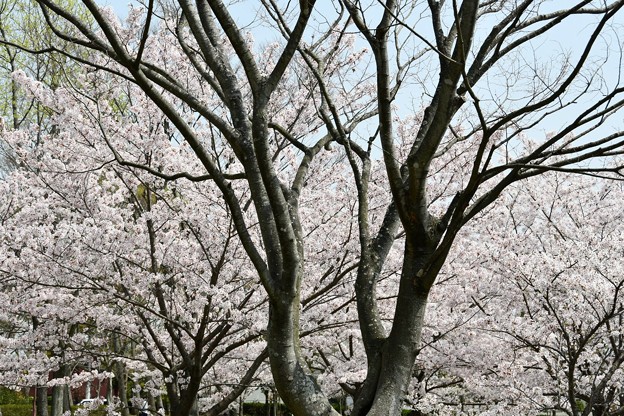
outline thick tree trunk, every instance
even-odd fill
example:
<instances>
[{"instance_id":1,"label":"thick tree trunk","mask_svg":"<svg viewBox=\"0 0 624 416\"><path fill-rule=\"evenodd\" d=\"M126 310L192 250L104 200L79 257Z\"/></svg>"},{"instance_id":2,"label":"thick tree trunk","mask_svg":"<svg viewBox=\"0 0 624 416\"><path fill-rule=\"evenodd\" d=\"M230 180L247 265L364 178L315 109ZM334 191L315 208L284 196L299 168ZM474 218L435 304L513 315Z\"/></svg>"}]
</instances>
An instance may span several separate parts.
<instances>
[{"instance_id":1,"label":"thick tree trunk","mask_svg":"<svg viewBox=\"0 0 624 416\"><path fill-rule=\"evenodd\" d=\"M404 399L412 378L412 370L420 345L422 329L427 301L427 295L418 295L411 299L410 311L405 312L414 318L410 322L406 322L410 319L405 319L405 325L394 326L390 336L382 349L381 360L381 368L372 407L368 413L369 416L396 416L401 414Z\"/></svg>"},{"instance_id":2,"label":"thick tree trunk","mask_svg":"<svg viewBox=\"0 0 624 416\"><path fill-rule=\"evenodd\" d=\"M177 386L173 395L169 395L170 401L170 416L198 416L199 412L198 407L197 397L197 393L193 394L188 394L190 392L184 391ZM173 397L173 400L170 398Z\"/></svg>"},{"instance_id":3,"label":"thick tree trunk","mask_svg":"<svg viewBox=\"0 0 624 416\"><path fill-rule=\"evenodd\" d=\"M198 389L192 389L195 391L182 390L179 385L175 376L172 381L166 384L167 395L169 400L171 416L194 416L198 415L197 393Z\"/></svg>"},{"instance_id":4,"label":"thick tree trunk","mask_svg":"<svg viewBox=\"0 0 624 416\"><path fill-rule=\"evenodd\" d=\"M412 378L412 369L419 350L427 300L427 295L416 295L410 301L410 308L401 308L405 314L405 322L397 329L396 325L375 359L369 362L367 377L356 399L352 415L357 416L365 415L372 416L396 416L401 414L404 399ZM413 320L409 322L409 316L413 316Z\"/></svg>"},{"instance_id":5,"label":"thick tree trunk","mask_svg":"<svg viewBox=\"0 0 624 416\"><path fill-rule=\"evenodd\" d=\"M180 406L180 396L177 382L174 380L166 383L166 387L169 404L169 411L171 415L174 415L176 411Z\"/></svg>"},{"instance_id":6,"label":"thick tree trunk","mask_svg":"<svg viewBox=\"0 0 624 416\"><path fill-rule=\"evenodd\" d=\"M331 406L327 397L321 390L301 356L298 335L299 301L282 295L279 299L270 301L270 315L267 341L270 363L275 384L281 395L282 400L295 416L334 416L339 415Z\"/></svg>"},{"instance_id":7,"label":"thick tree trunk","mask_svg":"<svg viewBox=\"0 0 624 416\"><path fill-rule=\"evenodd\" d=\"M367 376L354 398L354 405L351 414L353 416L365 416L371 407L374 399L377 388L377 384L381 370L381 350L373 356L369 356L368 361Z\"/></svg>"},{"instance_id":8,"label":"thick tree trunk","mask_svg":"<svg viewBox=\"0 0 624 416\"><path fill-rule=\"evenodd\" d=\"M377 351L368 353L368 373L357 397L352 414L356 416L396 416L401 414L404 399L412 378L412 369L421 344L421 337L429 290L427 285L422 285L424 270L430 255L422 250L418 249L416 244L406 242L401 279L394 317L392 329Z\"/></svg>"}]
</instances>

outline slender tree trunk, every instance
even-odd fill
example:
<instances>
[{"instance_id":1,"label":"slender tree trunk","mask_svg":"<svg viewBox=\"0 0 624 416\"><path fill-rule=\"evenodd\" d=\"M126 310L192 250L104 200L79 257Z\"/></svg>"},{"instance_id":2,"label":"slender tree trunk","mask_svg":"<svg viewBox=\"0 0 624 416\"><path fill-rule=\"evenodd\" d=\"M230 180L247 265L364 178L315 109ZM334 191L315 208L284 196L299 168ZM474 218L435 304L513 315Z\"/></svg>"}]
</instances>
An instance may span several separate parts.
<instances>
[{"instance_id":1,"label":"slender tree trunk","mask_svg":"<svg viewBox=\"0 0 624 416\"><path fill-rule=\"evenodd\" d=\"M108 378L107 381L107 388L106 399L109 404L112 403L113 399L113 383L112 378Z\"/></svg>"},{"instance_id":2,"label":"slender tree trunk","mask_svg":"<svg viewBox=\"0 0 624 416\"><path fill-rule=\"evenodd\" d=\"M61 385L57 385L53 387L52 392L51 416L62 416L64 409L64 400L65 386Z\"/></svg>"},{"instance_id":3,"label":"slender tree trunk","mask_svg":"<svg viewBox=\"0 0 624 416\"><path fill-rule=\"evenodd\" d=\"M54 416L61 416L65 410L69 410L65 405L65 395L67 387L66 385L57 385L53 387L52 392L51 415ZM55 377L62 378L68 376L70 371L70 367L65 364L56 372Z\"/></svg>"},{"instance_id":4,"label":"slender tree trunk","mask_svg":"<svg viewBox=\"0 0 624 416\"><path fill-rule=\"evenodd\" d=\"M156 411L158 412L160 409L164 409L164 403L163 405L162 395L160 394L155 398L156 400Z\"/></svg>"},{"instance_id":5,"label":"slender tree trunk","mask_svg":"<svg viewBox=\"0 0 624 416\"><path fill-rule=\"evenodd\" d=\"M11 79L11 104L12 124L13 128L17 130L20 126L20 118L18 108L18 94L19 94L17 82L15 79ZM9 53L10 61L10 67L12 72L16 71L15 58L15 54Z\"/></svg>"},{"instance_id":6,"label":"slender tree trunk","mask_svg":"<svg viewBox=\"0 0 624 416\"><path fill-rule=\"evenodd\" d=\"M177 416L181 406L181 402L179 388L177 381L174 376L170 382L166 383L166 387L169 405L169 413L173 416Z\"/></svg>"},{"instance_id":7,"label":"slender tree trunk","mask_svg":"<svg viewBox=\"0 0 624 416\"><path fill-rule=\"evenodd\" d=\"M73 402L71 391L71 388L67 385L64 386L63 399L63 411L69 411Z\"/></svg>"},{"instance_id":8,"label":"slender tree trunk","mask_svg":"<svg viewBox=\"0 0 624 416\"><path fill-rule=\"evenodd\" d=\"M48 388L45 386L41 387L36 387L36 410L37 416L48 416L48 398L47 394Z\"/></svg>"},{"instance_id":9,"label":"slender tree trunk","mask_svg":"<svg viewBox=\"0 0 624 416\"><path fill-rule=\"evenodd\" d=\"M147 398L148 406L150 410L155 410L156 408L155 398L154 397L148 389L147 396Z\"/></svg>"},{"instance_id":10,"label":"slender tree trunk","mask_svg":"<svg viewBox=\"0 0 624 416\"><path fill-rule=\"evenodd\" d=\"M117 386L117 393L120 401L119 405L121 416L130 416L129 410L127 392L127 378L126 367L124 363L120 361L115 361L112 367L112 369ZM112 342L113 351L123 357L123 352L124 348L117 335L113 335L111 340Z\"/></svg>"},{"instance_id":11,"label":"slender tree trunk","mask_svg":"<svg viewBox=\"0 0 624 416\"><path fill-rule=\"evenodd\" d=\"M129 410L127 393L126 372L125 365L121 362L116 362L114 365L114 374L117 381L118 392L118 396L120 400L120 412L122 416L130 416Z\"/></svg>"}]
</instances>

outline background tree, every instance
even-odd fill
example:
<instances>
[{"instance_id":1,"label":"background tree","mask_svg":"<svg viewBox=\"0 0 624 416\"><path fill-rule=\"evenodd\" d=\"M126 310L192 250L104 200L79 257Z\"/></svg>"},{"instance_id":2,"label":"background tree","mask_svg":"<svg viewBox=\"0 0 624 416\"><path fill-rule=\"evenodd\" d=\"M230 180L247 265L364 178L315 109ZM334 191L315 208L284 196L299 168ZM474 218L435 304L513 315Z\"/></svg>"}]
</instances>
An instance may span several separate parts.
<instances>
[{"instance_id":1,"label":"background tree","mask_svg":"<svg viewBox=\"0 0 624 416\"><path fill-rule=\"evenodd\" d=\"M492 244L504 247L513 241L517 247L513 255L500 257L485 266L498 282L499 289L480 294L484 306L474 327L488 329L488 338L500 343L503 358L498 369L489 364L491 377L500 377L500 372L513 372L517 381L508 388L517 390L515 402L524 402L536 408L561 410L574 415L616 415L622 413L622 371L623 365L621 325L624 309L622 295L621 265L617 258L622 236L620 230L622 219L618 206L622 196L622 188L619 183L599 184L595 180L563 178L561 174L551 174L538 182L531 180L525 189L514 189L504 199L506 205L487 214L513 222L506 227L492 219L485 232L492 237Z\"/></svg>"},{"instance_id":2,"label":"background tree","mask_svg":"<svg viewBox=\"0 0 624 416\"><path fill-rule=\"evenodd\" d=\"M32 129L34 144L40 139L40 131L48 131L54 127L46 121L50 114L42 104L22 92L13 77L13 73L19 70L53 88L57 88L65 77L72 77L78 65L73 61L57 53L44 53L30 54L22 49L43 51L55 44L55 36L47 25L36 3L29 0L1 0L0 5L0 39L3 43L0 52L0 128L16 129L23 128ZM0 177L16 167L13 151L5 142L0 141ZM81 8L81 4L73 0L65 0L58 3L81 16L86 23L90 20ZM55 19L62 28L64 24ZM68 45L68 50L77 50Z\"/></svg>"},{"instance_id":3,"label":"background tree","mask_svg":"<svg viewBox=\"0 0 624 416\"><path fill-rule=\"evenodd\" d=\"M618 414L621 410L621 337L618 329L622 315L621 281L617 247L620 243L621 212L617 207L621 198L621 186L617 183L602 183L593 178L572 177L552 172L507 189L495 204L462 230L457 246L449 254L449 260L432 292L428 320L423 337L423 346L415 368L421 387L411 392L410 402L424 413L462 411L468 414L494 413L515 415L536 414L555 410L571 414Z\"/></svg>"}]
</instances>

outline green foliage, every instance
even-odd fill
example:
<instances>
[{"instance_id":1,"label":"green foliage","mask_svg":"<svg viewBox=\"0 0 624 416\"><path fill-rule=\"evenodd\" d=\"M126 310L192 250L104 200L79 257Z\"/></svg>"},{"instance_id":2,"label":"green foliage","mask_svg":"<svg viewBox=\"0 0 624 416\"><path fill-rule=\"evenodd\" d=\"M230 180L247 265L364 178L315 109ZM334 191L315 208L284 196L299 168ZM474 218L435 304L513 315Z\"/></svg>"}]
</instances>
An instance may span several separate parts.
<instances>
[{"instance_id":1,"label":"green foliage","mask_svg":"<svg viewBox=\"0 0 624 416\"><path fill-rule=\"evenodd\" d=\"M81 54L74 45L59 40L48 26L39 6L32 0L0 0L0 134L4 128L15 129L25 126L35 126L42 131L53 131L53 127L46 122L51 113L50 109L37 102L22 91L11 75L16 71L23 71L29 76L52 88L56 88L65 82L75 83L78 65L61 53L31 54L26 51L37 51L53 47L59 50L64 50L73 55ZM0 179L17 166L11 148L0 139ZM55 2L60 6L66 7L79 16L87 25L91 21L84 5L78 0L59 0ZM59 30L74 35L77 30L52 13L50 19ZM20 45L19 49L13 45Z\"/></svg>"},{"instance_id":2,"label":"green foliage","mask_svg":"<svg viewBox=\"0 0 624 416\"><path fill-rule=\"evenodd\" d=\"M107 413L107 408L104 404L98 408L89 412L89 416L105 416L109 413ZM73 415L77 410L81 408L80 406L71 406L71 411Z\"/></svg>"},{"instance_id":3,"label":"green foliage","mask_svg":"<svg viewBox=\"0 0 624 416\"><path fill-rule=\"evenodd\" d=\"M32 402L32 398L26 395L19 391L17 391L4 387L0 387L0 405L15 404L26 405L30 405Z\"/></svg>"},{"instance_id":4,"label":"green foliage","mask_svg":"<svg viewBox=\"0 0 624 416\"><path fill-rule=\"evenodd\" d=\"M12 79L11 75L14 71L21 70L52 88L60 86L64 79L72 78L76 71L77 65L61 54L55 53L32 55L12 45L19 45L32 51L53 47L73 53L77 47L59 41L47 24L39 6L33 0L0 0L0 116L8 127L17 128L24 124L35 123L42 126L49 110L34 102L21 91ZM58 0L58 4L71 10L85 21L89 22L88 14L82 3L77 0ZM57 16L51 15L54 25L62 31L75 35L76 30Z\"/></svg>"},{"instance_id":5,"label":"green foliage","mask_svg":"<svg viewBox=\"0 0 624 416\"><path fill-rule=\"evenodd\" d=\"M149 206L154 205L157 201L157 197L155 193L149 189L149 187L144 184L138 184L136 195L139 202L140 202L144 209L148 209Z\"/></svg>"},{"instance_id":6,"label":"green foliage","mask_svg":"<svg viewBox=\"0 0 624 416\"><path fill-rule=\"evenodd\" d=\"M0 412L2 412L2 416L32 416L33 407L32 404L8 404L4 405L0 405ZM51 412L51 408L49 406L48 410L49 414Z\"/></svg>"}]
</instances>

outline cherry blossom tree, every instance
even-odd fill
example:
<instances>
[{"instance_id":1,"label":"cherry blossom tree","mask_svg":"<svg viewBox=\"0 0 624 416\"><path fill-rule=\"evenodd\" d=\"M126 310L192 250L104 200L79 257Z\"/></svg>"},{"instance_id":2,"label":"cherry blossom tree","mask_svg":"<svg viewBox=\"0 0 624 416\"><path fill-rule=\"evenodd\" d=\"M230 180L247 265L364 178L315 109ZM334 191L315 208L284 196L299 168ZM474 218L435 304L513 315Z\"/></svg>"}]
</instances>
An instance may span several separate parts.
<instances>
[{"instance_id":1,"label":"cherry blossom tree","mask_svg":"<svg viewBox=\"0 0 624 416\"><path fill-rule=\"evenodd\" d=\"M48 28L41 14L37 12L37 4L27 1L0 1L0 37L3 42L0 52L0 98L0 131L7 129L27 129L31 132L33 143L37 143L44 131L51 131L55 127L48 123L49 111L33 97L22 93L11 73L18 69L54 88L66 77L72 77L73 70L78 64L58 54L30 54L21 48L37 49L46 48L53 37L52 31ZM0 137L0 178L4 177L12 170L16 168L18 162L10 146ZM55 386L52 390L52 406L55 416L64 410L69 410L69 401L62 398L69 392L62 386ZM38 403L37 412L47 412L47 388L40 388L37 395ZM81 12L77 2L69 0L61 3L87 20L88 16ZM68 370L64 368L58 370L58 376L63 377ZM20 47L14 47L18 43Z\"/></svg>"},{"instance_id":2,"label":"cherry blossom tree","mask_svg":"<svg viewBox=\"0 0 624 416\"><path fill-rule=\"evenodd\" d=\"M265 297L239 244L230 214L209 181L174 182L154 177L124 162L122 167L111 164L111 148L117 151L112 157L126 158L135 151L160 168L188 169L184 157L189 150L183 144L171 146L176 137L171 134L164 116L158 114L135 86L126 82L109 89L99 77L107 74L85 73L83 89L63 88L52 89L19 73L15 76L29 94L41 100L53 114L50 120L60 127L37 146L32 146L30 132L17 130L5 135L23 167L5 179L2 275L14 296L34 292L33 302L24 303L14 298L13 316L19 316L29 310L40 320L45 318L46 326L25 327L21 350L48 356L50 350L63 352L56 360L44 360L35 368L28 362L16 362L4 383L15 386L25 385L30 380L10 378L19 373L39 376L38 384L46 384L48 372L57 366L78 363L114 373L119 389L122 413L127 413L125 376L148 384L147 393L157 397L164 384L173 415L201 411L214 415L224 411L251 383L266 357L263 333L266 322ZM301 206L314 221L303 223L310 243L307 262L309 274L304 291L305 314L321 316L320 308L337 308L353 297L344 282L356 266L357 248L349 236L355 231L354 211L355 199L345 179L349 177L339 153L328 152L310 168L315 172L325 172L309 182ZM312 338L321 330L343 326L343 314L335 313L307 329L303 335ZM81 383L87 374L51 380L48 384ZM289 174L292 155L283 156L282 174ZM237 188L241 204L249 204L248 190ZM258 224L252 209L245 213L250 224ZM86 92L104 100L96 103L84 98ZM327 210L320 213L312 208L322 201ZM45 345L34 344L31 338L48 339ZM334 188L333 201L329 204L327 188ZM153 142L151 150L143 147L147 136ZM103 133L105 140L99 143L92 140ZM204 400L195 403L199 391ZM15 348L4 347L11 355ZM312 360L318 349L308 354ZM91 154L87 160L79 156Z\"/></svg>"},{"instance_id":3,"label":"cherry blossom tree","mask_svg":"<svg viewBox=\"0 0 624 416\"><path fill-rule=\"evenodd\" d=\"M493 207L482 214L481 220L464 228L458 247L449 254L449 262L441 274L439 284L433 290L423 349L417 365L423 388L411 399L422 409L448 411L460 409L469 414L534 414L556 410L572 415L616 415L622 412L622 338L620 331L623 310L621 267L619 259L622 217L618 206L622 196L621 184L599 182L593 179L564 176L560 173L550 173L509 189Z\"/></svg>"},{"instance_id":4,"label":"cherry blossom tree","mask_svg":"<svg viewBox=\"0 0 624 416\"><path fill-rule=\"evenodd\" d=\"M236 2L178 0L175 4L150 2L130 10L128 22L121 24L109 9L100 8L93 0L82 0L98 28L85 24L81 18L52 0L36 0L61 43L53 49L84 64L91 71L131 82L145 93L133 102L117 102L107 91L120 83L97 83L86 95L86 112L61 111L60 121L80 128L88 120L98 120L99 135L83 136L95 150L109 153L107 160L168 182L210 182L223 202L243 253L266 294L269 312L265 337L273 379L284 402L297 415L336 414L304 356L301 324L303 293L311 269L305 262L312 248L301 203L309 181L325 172L312 170L313 162L329 148L341 146L347 158L356 195L357 233L347 234L358 243L359 258L354 285L360 332L367 363L366 378L345 386L355 393L354 415L396 415L401 411L422 345L421 338L428 298L462 229L496 201L510 185L551 170L621 178L621 164L611 158L622 153L622 129L609 122L623 106L620 79L607 73L623 50L616 35L623 1L578 1L573 4L532 0L455 2L339 1L317 6L314 1L241 3L253 8L256 16L251 22ZM142 125L131 133L143 140L138 148L128 145L127 137L115 134L124 119L115 119L117 105L141 107L155 105L164 116L161 138ZM583 27L573 51L539 49L541 44L557 41L557 32L570 26ZM392 269L396 237L401 236L399 285L383 287L393 292L381 294L382 277ZM258 27L284 40L258 46ZM378 207L374 201L376 181L392 198ZM63 48L63 43L82 47L91 54L79 56ZM160 158L161 153L181 153L176 164ZM550 135L542 131L552 121L563 120ZM383 176L372 174L376 159L381 159ZM63 101L63 91L40 99ZM69 29L55 25L56 16L71 24ZM327 209L320 198L315 211ZM151 204L152 184L145 203Z\"/></svg>"},{"instance_id":5,"label":"cherry blossom tree","mask_svg":"<svg viewBox=\"0 0 624 416\"><path fill-rule=\"evenodd\" d=\"M620 154L622 150L622 130L595 136L595 129L623 106L619 82L605 82L597 99L578 110L566 126L541 140L529 140L524 133L572 104L598 86L584 75L594 65L590 60L598 39L615 19L622 4L617 2L593 8L587 1L570 8L541 14L538 2L527 1L508 8L511 2L428 2L423 13L402 3L388 0L376 8L363 6L360 2L344 2L355 25L366 40L375 59L379 127L378 134L393 200L381 229L375 233L368 227L366 206L367 176L366 162L369 156L351 146L352 157L361 159L362 169L354 164L354 172L359 188L362 260L356 287L362 335L368 359L368 373L356 400L354 414L397 414L412 377L412 365L421 348L421 334L428 297L460 230L480 212L496 201L504 189L517 181L541 174L551 169L621 178L621 163L602 161L599 167L582 163L592 159ZM535 39L544 38L568 16L600 14L578 56L566 58L569 66L555 76L539 73L540 85L524 82L520 74L501 96L494 88L479 87L484 82L492 82L499 74L493 69L509 60L517 59ZM374 295L378 272L400 222L405 237L403 263L392 326L389 331L382 326ZM410 81L408 68L424 61L438 68L430 91L425 82L423 95L432 98L423 102L422 118L397 122L392 106L403 83ZM431 40L418 27L412 16L430 16L433 33ZM393 125L407 122L412 128L401 131ZM446 159L453 151L461 156L451 163ZM420 48L409 43L409 38L425 44ZM538 60L526 68L538 72ZM407 32L407 40L398 32Z\"/></svg>"}]
</instances>

